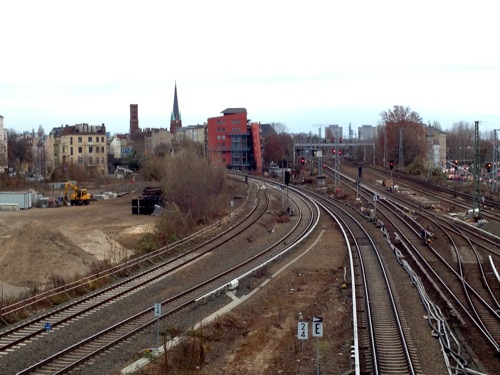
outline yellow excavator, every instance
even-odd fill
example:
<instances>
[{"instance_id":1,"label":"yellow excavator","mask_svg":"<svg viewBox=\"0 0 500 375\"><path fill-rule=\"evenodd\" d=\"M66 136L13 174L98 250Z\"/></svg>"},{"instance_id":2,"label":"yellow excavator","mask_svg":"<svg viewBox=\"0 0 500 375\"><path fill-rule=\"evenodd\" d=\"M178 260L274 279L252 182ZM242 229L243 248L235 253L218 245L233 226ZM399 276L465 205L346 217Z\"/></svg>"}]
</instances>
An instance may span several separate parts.
<instances>
[{"instance_id":1,"label":"yellow excavator","mask_svg":"<svg viewBox=\"0 0 500 375\"><path fill-rule=\"evenodd\" d=\"M88 205L92 197L86 188L81 189L76 185L70 182L66 182L65 186L63 199L66 204L75 205ZM70 193L68 197L69 191Z\"/></svg>"}]
</instances>

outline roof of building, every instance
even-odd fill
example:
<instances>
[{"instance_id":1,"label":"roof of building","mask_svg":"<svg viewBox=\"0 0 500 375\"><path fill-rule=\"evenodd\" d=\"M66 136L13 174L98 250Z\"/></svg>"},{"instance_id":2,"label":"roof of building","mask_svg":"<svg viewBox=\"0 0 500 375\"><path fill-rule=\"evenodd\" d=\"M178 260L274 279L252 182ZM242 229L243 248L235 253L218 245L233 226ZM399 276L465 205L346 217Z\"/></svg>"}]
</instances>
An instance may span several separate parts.
<instances>
[{"instance_id":1,"label":"roof of building","mask_svg":"<svg viewBox=\"0 0 500 375\"><path fill-rule=\"evenodd\" d=\"M106 134L105 124L99 125L90 125L83 123L84 124L67 125L55 128L49 133L56 137L69 135L72 134Z\"/></svg>"},{"instance_id":2,"label":"roof of building","mask_svg":"<svg viewBox=\"0 0 500 375\"><path fill-rule=\"evenodd\" d=\"M260 124L261 134L264 138L268 137L268 136L276 134L276 132L274 128L273 128L271 124Z\"/></svg>"},{"instance_id":3,"label":"roof of building","mask_svg":"<svg viewBox=\"0 0 500 375\"><path fill-rule=\"evenodd\" d=\"M232 114L247 113L246 109L244 108L228 108L224 110L221 113L225 115Z\"/></svg>"},{"instance_id":4,"label":"roof of building","mask_svg":"<svg viewBox=\"0 0 500 375\"><path fill-rule=\"evenodd\" d=\"M171 121L181 121L181 117L179 109L178 100L176 83L175 82L174 97L173 110L171 116Z\"/></svg>"}]
</instances>

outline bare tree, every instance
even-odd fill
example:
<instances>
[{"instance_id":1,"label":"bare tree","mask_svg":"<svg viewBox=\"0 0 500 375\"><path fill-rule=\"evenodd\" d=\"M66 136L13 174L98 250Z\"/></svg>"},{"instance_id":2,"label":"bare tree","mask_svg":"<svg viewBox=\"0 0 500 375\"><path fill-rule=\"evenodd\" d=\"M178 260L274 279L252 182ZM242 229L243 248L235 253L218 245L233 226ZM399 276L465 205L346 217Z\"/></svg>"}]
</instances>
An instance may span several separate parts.
<instances>
[{"instance_id":1,"label":"bare tree","mask_svg":"<svg viewBox=\"0 0 500 375\"><path fill-rule=\"evenodd\" d=\"M288 131L287 126L284 124L279 122L275 123L274 122L270 124L273 129L274 129L277 134L287 133Z\"/></svg>"},{"instance_id":2,"label":"bare tree","mask_svg":"<svg viewBox=\"0 0 500 375\"><path fill-rule=\"evenodd\" d=\"M8 154L8 164L12 167L18 172L22 171L24 164L30 164L33 160L33 155L31 141L27 138L17 134L14 130L10 130L7 132Z\"/></svg>"},{"instance_id":3,"label":"bare tree","mask_svg":"<svg viewBox=\"0 0 500 375\"><path fill-rule=\"evenodd\" d=\"M41 124L40 124L37 131L37 136L39 137L43 137L45 134L44 128L43 128Z\"/></svg>"},{"instance_id":4,"label":"bare tree","mask_svg":"<svg viewBox=\"0 0 500 375\"><path fill-rule=\"evenodd\" d=\"M208 161L197 155L195 151L191 151L181 152L174 157L165 159L164 170L164 176L162 183L166 200L177 206L181 212L190 215L190 219L195 223L202 221L209 215L213 214L221 204L223 206L228 204L227 198L224 193L226 191L225 186L226 182L224 169L214 168L209 165Z\"/></svg>"},{"instance_id":5,"label":"bare tree","mask_svg":"<svg viewBox=\"0 0 500 375\"><path fill-rule=\"evenodd\" d=\"M284 162L287 162L287 166L291 165L292 160L293 156L293 140L291 136L286 133L282 133L280 134L275 134L271 135L265 139L263 159L266 164L270 164L270 162L275 162L284 167Z\"/></svg>"},{"instance_id":6,"label":"bare tree","mask_svg":"<svg viewBox=\"0 0 500 375\"><path fill-rule=\"evenodd\" d=\"M473 157L474 137L474 126L472 123L461 121L453 124L451 129L447 132L447 158L457 160L469 160Z\"/></svg>"},{"instance_id":7,"label":"bare tree","mask_svg":"<svg viewBox=\"0 0 500 375\"><path fill-rule=\"evenodd\" d=\"M413 164L424 165L424 159L428 159L428 145L426 128L419 114L408 107L398 106L397 105L392 108L381 113L381 119L380 123L383 127L385 131L385 135L379 138L379 149L383 149L385 140L387 142L386 146L388 159L393 160L398 160L398 165L401 161L404 167ZM399 161L399 149L401 146L404 150L403 155L404 160ZM399 145L400 135L400 131L402 131L402 138L403 144Z\"/></svg>"}]
</instances>

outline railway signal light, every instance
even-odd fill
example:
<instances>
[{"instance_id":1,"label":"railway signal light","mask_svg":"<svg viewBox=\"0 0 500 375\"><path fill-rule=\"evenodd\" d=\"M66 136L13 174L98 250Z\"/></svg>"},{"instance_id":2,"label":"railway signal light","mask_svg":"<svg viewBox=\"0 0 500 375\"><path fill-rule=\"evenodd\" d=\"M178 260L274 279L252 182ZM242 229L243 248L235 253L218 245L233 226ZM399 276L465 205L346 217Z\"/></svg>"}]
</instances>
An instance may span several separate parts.
<instances>
[{"instance_id":1,"label":"railway signal light","mask_svg":"<svg viewBox=\"0 0 500 375\"><path fill-rule=\"evenodd\" d=\"M454 166L455 170L458 170L458 160L455 160L454 162Z\"/></svg>"},{"instance_id":2,"label":"railway signal light","mask_svg":"<svg viewBox=\"0 0 500 375\"><path fill-rule=\"evenodd\" d=\"M394 168L394 161L392 160L391 159L389 164L390 166L390 170L393 170Z\"/></svg>"},{"instance_id":3,"label":"railway signal light","mask_svg":"<svg viewBox=\"0 0 500 375\"><path fill-rule=\"evenodd\" d=\"M486 166L487 172L491 172L492 170L492 163L486 163Z\"/></svg>"},{"instance_id":4,"label":"railway signal light","mask_svg":"<svg viewBox=\"0 0 500 375\"><path fill-rule=\"evenodd\" d=\"M305 159L303 156L301 159L301 164L304 165L305 163Z\"/></svg>"}]
</instances>

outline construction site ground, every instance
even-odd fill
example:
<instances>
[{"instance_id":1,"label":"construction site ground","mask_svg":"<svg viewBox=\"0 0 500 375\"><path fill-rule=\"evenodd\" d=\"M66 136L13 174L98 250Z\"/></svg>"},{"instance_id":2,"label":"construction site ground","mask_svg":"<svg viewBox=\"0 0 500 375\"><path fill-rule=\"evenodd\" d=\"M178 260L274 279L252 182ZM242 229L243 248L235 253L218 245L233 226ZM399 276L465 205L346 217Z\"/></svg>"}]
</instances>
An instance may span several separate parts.
<instances>
[{"instance_id":1,"label":"construction site ground","mask_svg":"<svg viewBox=\"0 0 500 375\"><path fill-rule=\"evenodd\" d=\"M131 251L145 232L152 231L156 217L131 214L131 200L132 196L129 194L115 199L92 201L89 205L52 208L32 208L14 212L0 211L0 292L4 299L11 295L25 291L29 292L40 288L49 281L56 279L68 281L91 272L98 262L104 260L110 263L115 263L131 254Z\"/></svg>"}]
</instances>

